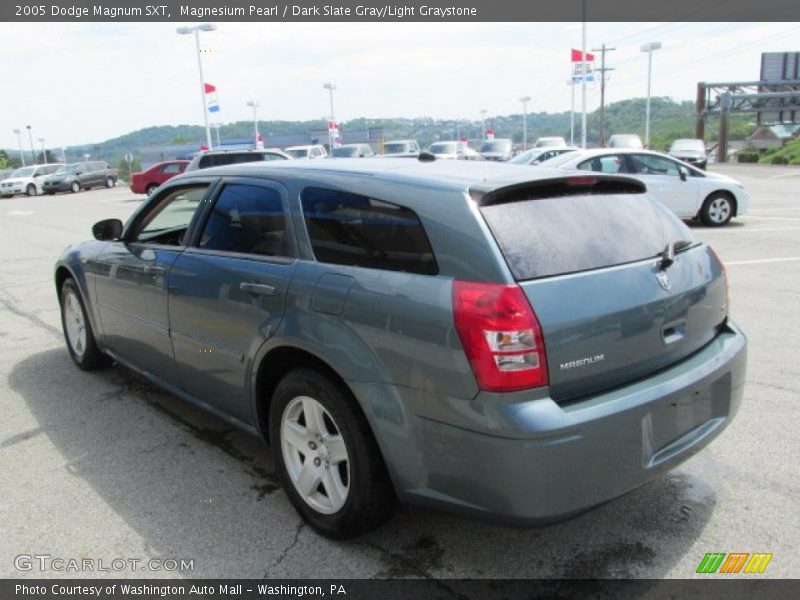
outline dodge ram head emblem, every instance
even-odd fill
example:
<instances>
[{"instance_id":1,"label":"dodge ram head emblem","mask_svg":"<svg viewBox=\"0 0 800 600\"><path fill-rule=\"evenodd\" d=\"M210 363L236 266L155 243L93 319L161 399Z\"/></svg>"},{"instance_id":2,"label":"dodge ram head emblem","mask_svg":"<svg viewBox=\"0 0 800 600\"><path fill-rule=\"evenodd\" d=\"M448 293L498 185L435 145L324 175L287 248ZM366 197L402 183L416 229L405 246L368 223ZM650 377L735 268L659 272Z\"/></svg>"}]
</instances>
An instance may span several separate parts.
<instances>
[{"instance_id":1,"label":"dodge ram head emblem","mask_svg":"<svg viewBox=\"0 0 800 600\"><path fill-rule=\"evenodd\" d=\"M668 277L666 273L662 271L656 274L656 278L659 284L665 291L669 291L671 288L671 282Z\"/></svg>"}]
</instances>

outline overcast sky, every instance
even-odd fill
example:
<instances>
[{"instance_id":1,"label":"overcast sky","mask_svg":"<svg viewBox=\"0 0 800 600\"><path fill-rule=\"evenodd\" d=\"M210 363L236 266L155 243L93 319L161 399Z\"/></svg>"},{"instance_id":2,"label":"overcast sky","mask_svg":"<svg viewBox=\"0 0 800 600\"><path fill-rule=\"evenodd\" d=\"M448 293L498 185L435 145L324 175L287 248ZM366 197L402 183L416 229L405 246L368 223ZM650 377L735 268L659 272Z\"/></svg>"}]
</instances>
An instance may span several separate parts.
<instances>
[{"instance_id":1,"label":"overcast sky","mask_svg":"<svg viewBox=\"0 0 800 600\"><path fill-rule=\"evenodd\" d=\"M220 23L216 32L200 33L205 79L218 87L222 123L252 119L252 110L244 104L253 98L260 103L259 119L303 120L328 117L328 94L321 85L330 79L336 83L335 106L337 119L396 117L478 118L481 108L492 114L521 113L520 96L530 95L529 112L570 110L570 48L581 48L581 23L474 23L328 23L324 24ZM42 136L48 148L98 142L152 125L202 124L198 73L193 38L174 32L179 23L88 23L34 24L0 23L0 37L6 50L1 69L0 147L17 148L13 129L31 125L36 148ZM605 43L618 49L607 54L607 66L614 67L607 84L607 102L645 95L647 59L639 49L642 42L659 41L664 45L653 57L653 95L694 100L697 81L758 80L761 51L800 51L800 23L589 23L587 36L589 49ZM589 87L587 109L599 106L599 86ZM579 86L575 106L580 111Z\"/></svg>"}]
</instances>

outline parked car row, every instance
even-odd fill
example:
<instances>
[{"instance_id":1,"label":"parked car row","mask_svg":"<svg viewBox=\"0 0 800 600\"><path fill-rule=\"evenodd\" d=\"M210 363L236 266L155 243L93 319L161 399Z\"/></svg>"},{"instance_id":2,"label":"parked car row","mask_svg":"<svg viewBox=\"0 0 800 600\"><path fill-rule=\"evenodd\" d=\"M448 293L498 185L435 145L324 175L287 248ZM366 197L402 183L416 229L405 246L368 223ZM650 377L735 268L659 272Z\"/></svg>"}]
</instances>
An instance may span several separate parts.
<instances>
[{"instance_id":1,"label":"parked car row","mask_svg":"<svg viewBox=\"0 0 800 600\"><path fill-rule=\"evenodd\" d=\"M112 168L104 161L84 161L70 164L54 163L28 166L17 169L4 178L0 178L0 195L4 197L10 197L17 194L25 194L29 196L35 196L45 193L50 195L63 191L69 191L75 193L95 187L113 187L117 182L118 177L117 170Z\"/></svg>"}]
</instances>

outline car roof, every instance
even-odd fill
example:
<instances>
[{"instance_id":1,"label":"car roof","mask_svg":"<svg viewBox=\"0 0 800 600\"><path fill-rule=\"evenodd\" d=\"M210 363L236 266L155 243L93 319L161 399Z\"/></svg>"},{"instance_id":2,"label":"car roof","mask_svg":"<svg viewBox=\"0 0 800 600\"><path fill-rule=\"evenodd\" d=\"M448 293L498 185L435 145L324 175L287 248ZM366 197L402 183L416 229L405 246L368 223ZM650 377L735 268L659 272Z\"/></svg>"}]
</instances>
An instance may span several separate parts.
<instances>
[{"instance_id":1,"label":"car roof","mask_svg":"<svg viewBox=\"0 0 800 600\"><path fill-rule=\"evenodd\" d=\"M666 153L639 148L631 148L627 147L623 148L618 148L608 147L606 148L578 149L574 152L570 153L574 158L581 157L590 157L607 154L647 154L661 156L666 156Z\"/></svg>"},{"instance_id":2,"label":"car roof","mask_svg":"<svg viewBox=\"0 0 800 600\"><path fill-rule=\"evenodd\" d=\"M175 177L172 182L197 176L258 177L275 177L310 180L332 178L339 184L348 179L355 181L384 181L398 183L415 184L466 192L474 189L484 192L508 186L546 179L564 179L565 173L560 169L542 167L534 169L526 165L514 165L489 161L484 162L444 160L421 161L398 158L351 159L343 158L335 161L275 161L237 164L209 168Z\"/></svg>"}]
</instances>

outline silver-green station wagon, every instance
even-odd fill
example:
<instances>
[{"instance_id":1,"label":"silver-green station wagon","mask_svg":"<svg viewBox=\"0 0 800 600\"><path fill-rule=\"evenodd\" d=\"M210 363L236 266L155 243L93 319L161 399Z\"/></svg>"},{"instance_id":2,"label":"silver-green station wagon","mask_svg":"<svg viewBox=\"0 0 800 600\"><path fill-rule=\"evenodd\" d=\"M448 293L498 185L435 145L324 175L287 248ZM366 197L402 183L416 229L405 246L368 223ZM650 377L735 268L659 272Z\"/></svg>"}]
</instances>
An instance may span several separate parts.
<instances>
[{"instance_id":1,"label":"silver-green station wagon","mask_svg":"<svg viewBox=\"0 0 800 600\"><path fill-rule=\"evenodd\" d=\"M733 417L742 398L746 364L746 338L728 316L727 276L715 253L633 179L601 174L576 174L495 163L440 161L425 153L418 159L291 161L224 166L180 175L160 187L125 224L113 218L94 225L95 240L71 246L58 261L55 274L67 347L77 366L89 370L119 361L175 394L270 442L279 474L294 506L318 532L337 539L359 535L387 520L397 499L520 523L541 523L572 515L623 494L681 463L720 433Z\"/></svg>"}]
</instances>

